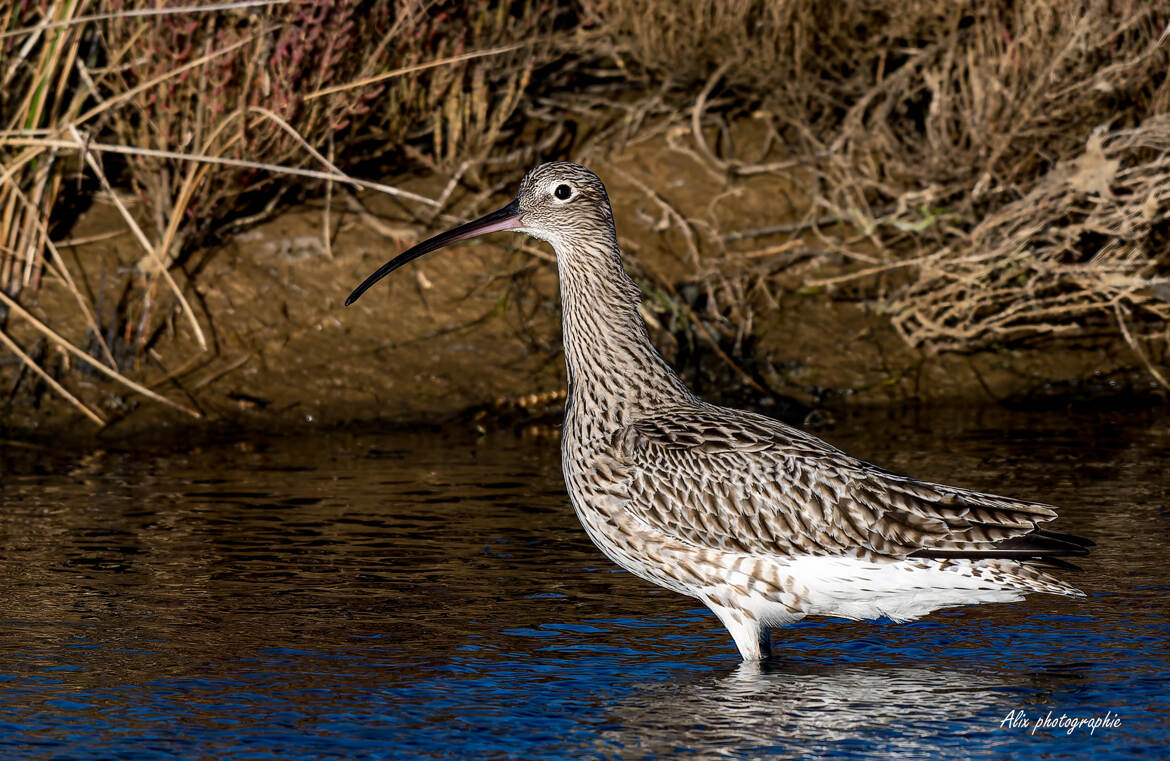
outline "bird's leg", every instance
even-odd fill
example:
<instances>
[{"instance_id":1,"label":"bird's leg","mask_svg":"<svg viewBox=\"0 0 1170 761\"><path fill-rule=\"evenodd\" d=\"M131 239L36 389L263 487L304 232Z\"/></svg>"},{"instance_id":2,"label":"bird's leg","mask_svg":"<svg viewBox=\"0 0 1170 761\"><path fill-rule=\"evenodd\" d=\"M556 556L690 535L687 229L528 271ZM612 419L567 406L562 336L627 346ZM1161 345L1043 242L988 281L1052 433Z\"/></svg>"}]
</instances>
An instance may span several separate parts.
<instances>
[{"instance_id":1,"label":"bird's leg","mask_svg":"<svg viewBox=\"0 0 1170 761\"><path fill-rule=\"evenodd\" d=\"M746 661L758 661L771 656L771 650L769 630L761 625L760 621L749 611L726 606L712 600L703 600L725 626L733 638L742 658Z\"/></svg>"}]
</instances>

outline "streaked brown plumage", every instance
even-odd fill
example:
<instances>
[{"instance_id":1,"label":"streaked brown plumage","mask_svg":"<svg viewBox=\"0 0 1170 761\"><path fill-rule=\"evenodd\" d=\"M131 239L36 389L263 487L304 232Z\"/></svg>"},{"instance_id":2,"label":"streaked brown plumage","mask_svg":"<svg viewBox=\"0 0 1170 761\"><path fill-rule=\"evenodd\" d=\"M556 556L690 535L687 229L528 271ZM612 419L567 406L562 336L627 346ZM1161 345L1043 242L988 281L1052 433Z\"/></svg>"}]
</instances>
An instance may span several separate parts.
<instances>
[{"instance_id":1,"label":"streaked brown plumage","mask_svg":"<svg viewBox=\"0 0 1170 761\"><path fill-rule=\"evenodd\" d=\"M695 397L654 349L638 311L640 292L623 268L608 198L600 179L582 166L558 161L538 166L525 177L515 200L497 212L419 244L383 266L351 294L348 305L380 278L415 258L450 243L498 230L519 230L552 243L560 276L565 355L569 384L562 450L563 469L570 500L589 536L608 557L640 577L704 601L727 626L745 660L769 654L769 627L812 615L907 620L948 605L1015 600L1030 591L1082 597L1082 593L1049 575L1043 568L1069 565L1059 558L1086 554L1090 541L1037 528L1057 515L1050 506L914 480L852 458L811 435L758 414L710 405Z\"/></svg>"}]
</instances>

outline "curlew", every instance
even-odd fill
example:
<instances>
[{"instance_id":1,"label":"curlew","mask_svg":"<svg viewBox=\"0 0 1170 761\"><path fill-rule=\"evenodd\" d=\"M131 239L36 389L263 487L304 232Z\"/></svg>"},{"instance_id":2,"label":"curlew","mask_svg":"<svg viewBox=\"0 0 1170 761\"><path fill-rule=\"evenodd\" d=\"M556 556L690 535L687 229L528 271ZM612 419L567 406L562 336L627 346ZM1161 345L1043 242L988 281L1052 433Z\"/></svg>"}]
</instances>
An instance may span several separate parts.
<instances>
[{"instance_id":1,"label":"curlew","mask_svg":"<svg viewBox=\"0 0 1170 761\"><path fill-rule=\"evenodd\" d=\"M1050 568L1070 567L1061 557L1088 554L1089 540L1038 528L1057 515L1048 505L915 480L855 459L810 434L756 413L715 406L695 397L655 349L639 314L640 291L623 267L608 196L599 177L578 164L556 162L539 165L525 176L514 200L497 211L420 243L383 265L350 294L347 307L382 277L422 255L453 243L496 231L518 231L549 242L555 251L560 282L563 340L568 386L562 446L563 473L571 503L590 539L614 562L643 579L697 599L710 608L729 631L744 660L759 660L771 654L770 629L811 615L907 621L948 606L1018 600L1031 591L1081 598L1083 593L1047 573Z\"/></svg>"}]
</instances>

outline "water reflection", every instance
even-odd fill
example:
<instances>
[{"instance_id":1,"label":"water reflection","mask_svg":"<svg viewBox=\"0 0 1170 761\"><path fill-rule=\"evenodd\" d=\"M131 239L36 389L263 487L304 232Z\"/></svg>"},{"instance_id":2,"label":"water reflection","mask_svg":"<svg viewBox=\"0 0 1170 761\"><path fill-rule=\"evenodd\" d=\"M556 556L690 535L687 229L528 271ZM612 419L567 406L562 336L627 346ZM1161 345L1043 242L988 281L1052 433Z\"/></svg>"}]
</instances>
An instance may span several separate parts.
<instances>
[{"instance_id":1,"label":"water reflection","mask_svg":"<svg viewBox=\"0 0 1170 761\"><path fill-rule=\"evenodd\" d=\"M689 754L716 748L756 757L816 757L851 747L888 758L938 758L940 750L960 748L965 736L955 729L980 714L1002 705L1001 690L1012 685L1007 677L978 678L975 674L918 667L822 666L815 668L770 664L743 664L724 676L702 678L686 684L657 684L635 693L613 708L612 724L621 728L601 733L600 746L623 749L615 757L661 757L684 748Z\"/></svg>"},{"instance_id":2,"label":"water reflection","mask_svg":"<svg viewBox=\"0 0 1170 761\"><path fill-rule=\"evenodd\" d=\"M902 418L847 420L829 436L837 445L897 470L1062 504L1064 529L1093 537L1099 544L1076 583L1091 594L1085 602L1033 596L1027 603L956 609L904 626L810 620L774 633L781 658L758 667L740 665L728 635L710 613L615 569L588 543L565 502L555 441L509 436L468 437L345 435L174 445L150 451L97 451L82 455L0 445L0 575L0 749L28 758L192 757L369 758L799 758L1082 757L1160 753L1167 739L1168 575L1170 430L1157 418L1019 416L978 418L931 415L929 430ZM1123 727L1087 737L1000 727L1008 711L1122 714Z\"/></svg>"}]
</instances>

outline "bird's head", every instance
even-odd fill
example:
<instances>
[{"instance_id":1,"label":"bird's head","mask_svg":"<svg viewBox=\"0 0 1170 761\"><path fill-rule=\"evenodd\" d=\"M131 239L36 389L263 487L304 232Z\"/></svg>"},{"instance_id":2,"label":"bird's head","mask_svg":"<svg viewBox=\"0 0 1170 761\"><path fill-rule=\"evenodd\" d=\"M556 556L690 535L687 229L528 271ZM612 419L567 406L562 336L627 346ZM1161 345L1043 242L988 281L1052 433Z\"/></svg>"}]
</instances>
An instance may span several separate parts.
<instances>
[{"instance_id":1,"label":"bird's head","mask_svg":"<svg viewBox=\"0 0 1170 761\"><path fill-rule=\"evenodd\" d=\"M523 232L551 243L558 252L571 248L572 242L604 235L610 243L613 236L612 214L607 194L601 180L590 169L568 162L551 162L542 164L531 170L523 179L516 197L503 208L419 243L388 262L372 274L352 292L345 302L347 306L353 303L369 288L388 274L415 259L450 244L498 231L514 231Z\"/></svg>"}]
</instances>

